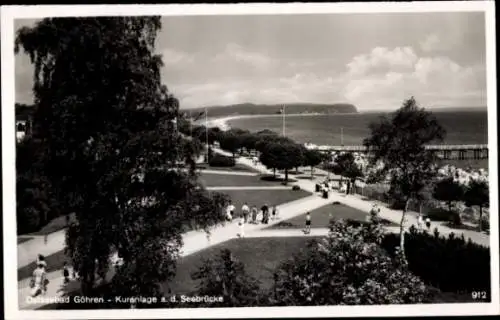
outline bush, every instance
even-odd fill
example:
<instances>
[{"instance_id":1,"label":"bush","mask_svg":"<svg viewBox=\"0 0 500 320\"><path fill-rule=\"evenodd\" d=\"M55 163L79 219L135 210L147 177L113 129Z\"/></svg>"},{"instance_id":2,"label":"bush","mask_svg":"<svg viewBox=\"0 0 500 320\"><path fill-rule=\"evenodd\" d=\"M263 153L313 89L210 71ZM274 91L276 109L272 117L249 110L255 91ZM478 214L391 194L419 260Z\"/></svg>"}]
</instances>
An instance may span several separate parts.
<instances>
[{"instance_id":1,"label":"bush","mask_svg":"<svg viewBox=\"0 0 500 320\"><path fill-rule=\"evenodd\" d=\"M400 260L392 259L385 251L380 248L378 241L382 231L374 232L364 228L354 228L340 221L330 224L331 231L327 237L319 241L311 241L306 249L280 265L276 273L274 285L272 289L276 305L283 306L329 305L405 304L427 302L429 294L426 286L402 264Z\"/></svg>"},{"instance_id":2,"label":"bush","mask_svg":"<svg viewBox=\"0 0 500 320\"><path fill-rule=\"evenodd\" d=\"M490 257L489 248L474 243L470 241L465 241L463 237L459 238L452 234L447 237L442 237L436 231L433 235L425 232L419 232L412 228L405 238L405 251L410 271L421 278L426 284L440 289L441 291L458 293L463 292L483 291L490 292ZM398 234L386 234L382 242L382 247L393 255L400 242Z\"/></svg>"},{"instance_id":3,"label":"bush","mask_svg":"<svg viewBox=\"0 0 500 320\"><path fill-rule=\"evenodd\" d=\"M296 185L295 184L292 188L292 190L296 191L301 190L300 186Z\"/></svg>"},{"instance_id":4,"label":"bush","mask_svg":"<svg viewBox=\"0 0 500 320\"><path fill-rule=\"evenodd\" d=\"M224 156L219 154L215 154L217 155L213 155L209 160L209 165L212 167L231 167L235 166L235 160L231 157Z\"/></svg>"},{"instance_id":5,"label":"bush","mask_svg":"<svg viewBox=\"0 0 500 320\"><path fill-rule=\"evenodd\" d=\"M278 176L268 175L264 175L263 177L262 175L260 179L263 181L274 182L284 182L284 178ZM287 182L289 183L296 182L297 182L297 180L289 178Z\"/></svg>"}]
</instances>

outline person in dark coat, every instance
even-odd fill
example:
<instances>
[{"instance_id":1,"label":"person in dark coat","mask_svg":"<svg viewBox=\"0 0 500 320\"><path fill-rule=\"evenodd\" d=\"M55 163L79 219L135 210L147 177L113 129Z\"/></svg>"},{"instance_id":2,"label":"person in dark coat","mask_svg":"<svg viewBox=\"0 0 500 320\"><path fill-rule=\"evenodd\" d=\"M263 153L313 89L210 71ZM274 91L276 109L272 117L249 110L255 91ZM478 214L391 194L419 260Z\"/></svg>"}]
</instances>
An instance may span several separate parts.
<instances>
[{"instance_id":1,"label":"person in dark coat","mask_svg":"<svg viewBox=\"0 0 500 320\"><path fill-rule=\"evenodd\" d=\"M260 221L264 224L268 224L269 216L269 208L266 203L261 209L263 214L262 221Z\"/></svg>"}]
</instances>

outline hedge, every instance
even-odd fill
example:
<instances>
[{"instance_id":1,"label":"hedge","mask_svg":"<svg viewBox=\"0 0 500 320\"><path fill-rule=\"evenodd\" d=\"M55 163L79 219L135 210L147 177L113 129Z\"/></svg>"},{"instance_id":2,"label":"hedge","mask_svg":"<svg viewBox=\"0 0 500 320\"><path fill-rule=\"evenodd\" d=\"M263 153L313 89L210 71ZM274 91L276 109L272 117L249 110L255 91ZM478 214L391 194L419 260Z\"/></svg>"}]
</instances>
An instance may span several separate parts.
<instances>
[{"instance_id":1,"label":"hedge","mask_svg":"<svg viewBox=\"0 0 500 320\"><path fill-rule=\"evenodd\" d=\"M490 297L490 253L488 248L469 241L465 241L464 237L456 237L453 233L446 237L440 236L436 229L432 235L426 232L418 232L413 226L405 237L405 251L410 270L419 277L427 284L435 287L445 292L468 293L475 291L486 291ZM399 234L386 234L382 242L382 246L389 254L394 255L395 249L400 244Z\"/></svg>"},{"instance_id":2,"label":"hedge","mask_svg":"<svg viewBox=\"0 0 500 320\"><path fill-rule=\"evenodd\" d=\"M213 167L231 167L235 166L235 161L232 157L228 157L223 155L218 154L214 154L209 160L209 165Z\"/></svg>"}]
</instances>

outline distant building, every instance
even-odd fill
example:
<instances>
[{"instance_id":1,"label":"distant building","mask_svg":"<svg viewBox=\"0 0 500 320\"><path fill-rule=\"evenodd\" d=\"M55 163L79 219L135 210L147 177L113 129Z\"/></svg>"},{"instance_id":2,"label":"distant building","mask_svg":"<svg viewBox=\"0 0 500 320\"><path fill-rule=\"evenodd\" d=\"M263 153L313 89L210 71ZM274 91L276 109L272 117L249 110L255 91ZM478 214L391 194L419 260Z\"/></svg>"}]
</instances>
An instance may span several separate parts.
<instances>
[{"instance_id":1,"label":"distant building","mask_svg":"<svg viewBox=\"0 0 500 320\"><path fill-rule=\"evenodd\" d=\"M17 103L15 106L15 118L16 124L15 128L16 132L16 138L17 142L21 141L27 136L31 134L32 120L32 116L34 108L33 106L22 105Z\"/></svg>"}]
</instances>

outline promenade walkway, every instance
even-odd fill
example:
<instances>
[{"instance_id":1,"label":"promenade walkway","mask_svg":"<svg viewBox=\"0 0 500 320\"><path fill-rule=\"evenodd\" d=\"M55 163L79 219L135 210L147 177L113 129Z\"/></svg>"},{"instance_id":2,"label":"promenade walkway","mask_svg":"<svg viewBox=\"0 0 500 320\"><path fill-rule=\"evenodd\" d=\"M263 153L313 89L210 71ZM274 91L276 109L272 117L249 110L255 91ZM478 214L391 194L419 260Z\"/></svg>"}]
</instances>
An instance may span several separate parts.
<instances>
[{"instance_id":1,"label":"promenade walkway","mask_svg":"<svg viewBox=\"0 0 500 320\"><path fill-rule=\"evenodd\" d=\"M289 190L292 188L288 186L210 186L205 188L208 190L215 190L219 191L226 190Z\"/></svg>"},{"instance_id":2,"label":"promenade walkway","mask_svg":"<svg viewBox=\"0 0 500 320\"><path fill-rule=\"evenodd\" d=\"M300 229L272 230L261 230L281 221L287 220L326 205L337 201L361 211L369 212L374 201L366 201L354 196L331 192L329 198L325 199L314 193L315 185L318 179L324 179L324 177L311 180L299 179L293 174L289 174L289 178L298 179L287 188L297 184L301 189L312 192L313 195L283 204L278 206L280 220L270 220L268 224L245 224L245 237L285 236L304 235ZM193 231L183 234L184 244L180 255L186 256L237 237L240 229L236 221L228 223L212 228L209 235L203 231ZM39 253L49 255L64 249L65 243L65 231L61 230L48 236L47 245L42 237L37 237L18 245L18 266L22 267L32 262ZM463 234L468 239L489 247L489 237L481 233L467 230L454 230L445 226L435 224L439 232L445 235L453 232L457 235ZM63 279L61 269L48 274L50 282L45 297L55 297L60 296L64 293L63 286ZM41 304L29 304L26 298L29 294L28 280L19 279L18 286L19 309L35 309L41 307ZM381 207L380 217L399 224L401 217L401 211L397 211L387 208ZM239 157L237 162L255 169L264 175L273 173L260 163L256 164L250 159ZM416 225L416 216L408 215L405 224L405 229L412 225ZM310 236L327 234L327 228L312 231ZM391 227L387 232L399 232L398 227ZM231 155L221 150L214 149L215 152ZM234 189L237 187L228 187ZM257 187L261 189L265 187Z\"/></svg>"}]
</instances>

